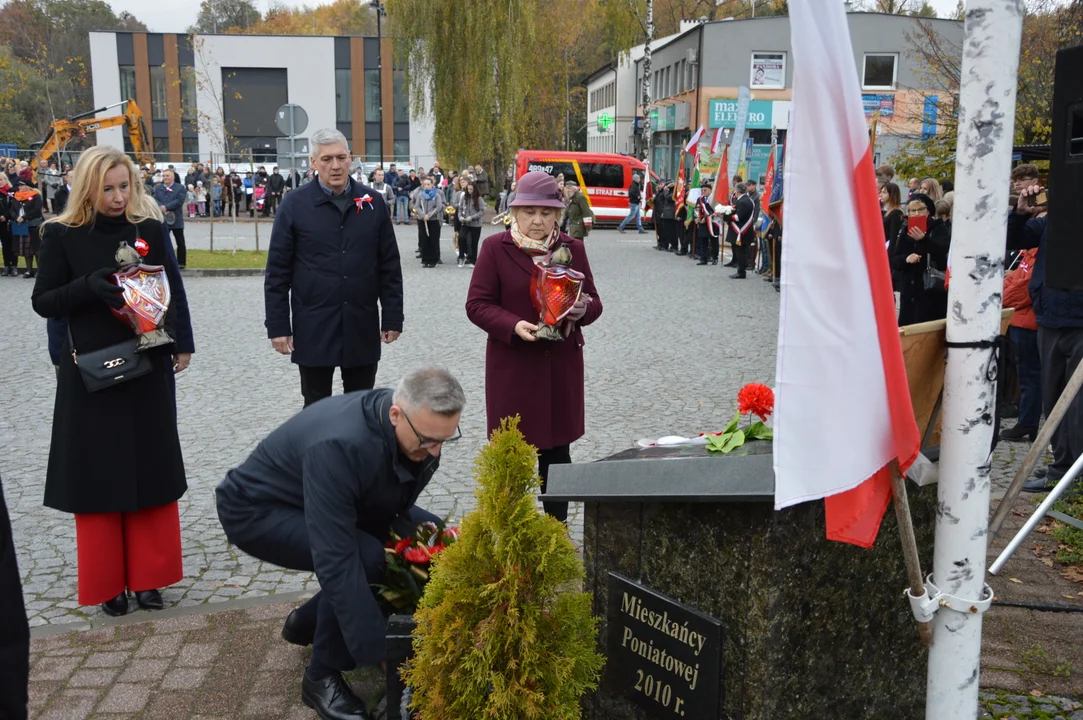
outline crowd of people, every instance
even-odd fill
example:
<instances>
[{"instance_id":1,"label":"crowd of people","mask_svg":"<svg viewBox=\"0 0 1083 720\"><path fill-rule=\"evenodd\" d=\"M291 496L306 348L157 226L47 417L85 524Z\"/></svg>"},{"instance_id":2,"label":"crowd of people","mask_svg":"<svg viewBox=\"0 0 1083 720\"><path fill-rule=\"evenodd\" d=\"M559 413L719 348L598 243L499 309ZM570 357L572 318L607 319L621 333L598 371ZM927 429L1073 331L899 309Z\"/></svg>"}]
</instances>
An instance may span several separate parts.
<instances>
[{"instance_id":1,"label":"crowd of people","mask_svg":"<svg viewBox=\"0 0 1083 720\"><path fill-rule=\"evenodd\" d=\"M731 184L732 191L726 199L721 212L711 202L714 186L713 180L706 179L684 198L680 198L676 181L663 179L656 183L657 191L647 204L652 207L656 240L655 249L693 260L700 266L719 265L723 241L731 248L731 259L724 265L735 270L730 279L747 279L749 270L778 287L779 267L771 258L777 253L781 237L781 230L777 220L764 210L757 182L751 178L746 181L739 175L735 175ZM639 214L641 205L633 202L629 214L618 227L621 232L634 219L640 232L644 232ZM642 192L639 175L635 175L629 190L630 200L640 198Z\"/></svg>"}]
</instances>

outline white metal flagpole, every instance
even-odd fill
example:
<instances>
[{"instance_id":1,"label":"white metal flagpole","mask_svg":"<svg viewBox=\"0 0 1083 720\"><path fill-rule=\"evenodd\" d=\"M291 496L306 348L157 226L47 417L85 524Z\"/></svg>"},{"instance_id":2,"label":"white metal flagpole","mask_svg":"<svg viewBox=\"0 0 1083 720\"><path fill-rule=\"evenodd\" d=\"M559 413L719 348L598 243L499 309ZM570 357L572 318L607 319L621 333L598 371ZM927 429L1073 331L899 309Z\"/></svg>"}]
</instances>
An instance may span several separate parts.
<instances>
[{"instance_id":1,"label":"white metal flagpole","mask_svg":"<svg viewBox=\"0 0 1083 720\"><path fill-rule=\"evenodd\" d=\"M990 453L995 405L994 342L1000 333L1004 246L1023 8L1023 0L969 0L966 9L959 110L951 275L946 333L949 350L946 368L934 560L926 612L935 613L933 644L930 649L927 682L926 720L965 720L977 717L981 646L982 615L992 598L985 581L990 484Z\"/></svg>"}]
</instances>

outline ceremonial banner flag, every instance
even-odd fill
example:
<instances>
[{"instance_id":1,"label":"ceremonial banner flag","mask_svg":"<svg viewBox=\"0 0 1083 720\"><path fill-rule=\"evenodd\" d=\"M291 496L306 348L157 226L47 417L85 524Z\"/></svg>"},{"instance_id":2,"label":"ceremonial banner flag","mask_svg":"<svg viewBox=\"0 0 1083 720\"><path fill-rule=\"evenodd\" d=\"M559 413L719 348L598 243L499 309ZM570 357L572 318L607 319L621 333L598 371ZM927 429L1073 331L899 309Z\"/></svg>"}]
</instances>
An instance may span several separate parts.
<instances>
[{"instance_id":1,"label":"ceremonial banner flag","mask_svg":"<svg viewBox=\"0 0 1083 720\"><path fill-rule=\"evenodd\" d=\"M767 206L762 208L765 211L763 215L770 215L770 210L769 205L773 190L776 172L775 167L775 159L777 147L777 137L776 133L772 132L772 139L769 156L761 198L766 198L768 201Z\"/></svg>"},{"instance_id":2,"label":"ceremonial banner flag","mask_svg":"<svg viewBox=\"0 0 1083 720\"><path fill-rule=\"evenodd\" d=\"M676 208L680 208L684 201L686 192L684 171L685 158L686 154L682 151L679 158L679 167L677 176L674 187L673 196Z\"/></svg>"},{"instance_id":3,"label":"ceremonial banner flag","mask_svg":"<svg viewBox=\"0 0 1083 720\"><path fill-rule=\"evenodd\" d=\"M723 132L723 128L720 127L716 129L712 140L710 154L713 155L717 155L720 151L722 146Z\"/></svg>"},{"instance_id":4,"label":"ceremonial banner flag","mask_svg":"<svg viewBox=\"0 0 1083 720\"><path fill-rule=\"evenodd\" d=\"M920 439L911 404L897 324L873 163L845 11L842 3L799 3L790 6L794 73L792 117L786 165L787 219L783 230L781 299L776 377L776 411L774 427L775 509L825 497L827 538L871 548L891 497L890 465L897 460L903 473L918 455ZM832 178L832 193L850 200L826 218L823 179Z\"/></svg>"},{"instance_id":5,"label":"ceremonial banner flag","mask_svg":"<svg viewBox=\"0 0 1083 720\"><path fill-rule=\"evenodd\" d=\"M729 146L724 144L723 151L723 155L719 165L713 185L710 201L712 207L718 203L729 204L730 198L728 175L727 176L729 163L728 158Z\"/></svg>"},{"instance_id":6,"label":"ceremonial banner flag","mask_svg":"<svg viewBox=\"0 0 1083 720\"><path fill-rule=\"evenodd\" d=\"M701 125L684 149L684 153L693 153L698 156L698 151L697 147L705 132L705 128Z\"/></svg>"},{"instance_id":7,"label":"ceremonial banner flag","mask_svg":"<svg viewBox=\"0 0 1083 720\"><path fill-rule=\"evenodd\" d=\"M773 219L778 222L781 228L783 220L786 156L786 148L785 143L780 150L777 167L775 171L771 195L768 199L767 206Z\"/></svg>"}]
</instances>

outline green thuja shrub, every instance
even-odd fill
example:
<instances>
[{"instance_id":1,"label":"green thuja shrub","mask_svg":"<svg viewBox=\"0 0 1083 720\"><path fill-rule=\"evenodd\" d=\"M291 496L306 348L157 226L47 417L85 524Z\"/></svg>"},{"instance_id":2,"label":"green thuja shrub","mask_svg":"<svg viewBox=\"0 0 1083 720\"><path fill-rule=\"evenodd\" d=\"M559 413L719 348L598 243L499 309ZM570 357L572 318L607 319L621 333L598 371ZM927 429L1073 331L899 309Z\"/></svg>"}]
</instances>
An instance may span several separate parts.
<instances>
[{"instance_id":1,"label":"green thuja shrub","mask_svg":"<svg viewBox=\"0 0 1083 720\"><path fill-rule=\"evenodd\" d=\"M541 483L536 471L536 449L525 442L516 418L504 420L476 461L478 507L462 521L459 541L438 555L415 618L414 653L402 675L413 691L413 705L422 720L539 719L570 719L580 717L580 699L585 692L595 687L605 659L595 651L597 630L589 593L580 592L584 571L563 523L537 511L534 500Z\"/></svg>"}]
</instances>

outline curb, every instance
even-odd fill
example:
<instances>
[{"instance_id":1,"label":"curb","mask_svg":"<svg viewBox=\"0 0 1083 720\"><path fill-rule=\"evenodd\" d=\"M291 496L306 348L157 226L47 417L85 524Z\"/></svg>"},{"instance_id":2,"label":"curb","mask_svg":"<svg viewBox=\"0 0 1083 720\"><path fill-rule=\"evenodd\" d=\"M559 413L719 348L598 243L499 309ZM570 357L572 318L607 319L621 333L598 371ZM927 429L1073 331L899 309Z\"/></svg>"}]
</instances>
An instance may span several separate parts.
<instances>
[{"instance_id":1,"label":"curb","mask_svg":"<svg viewBox=\"0 0 1083 720\"><path fill-rule=\"evenodd\" d=\"M182 277L242 277L263 276L265 271L263 268L187 268L181 271Z\"/></svg>"},{"instance_id":2,"label":"curb","mask_svg":"<svg viewBox=\"0 0 1083 720\"><path fill-rule=\"evenodd\" d=\"M169 608L159 611L132 613L119 617L111 617L92 619L54 625L42 625L31 629L30 634L31 640L106 627L130 625L196 615L205 615L277 604L294 603L311 598L315 594L306 590L239 599L215 603Z\"/></svg>"}]
</instances>

